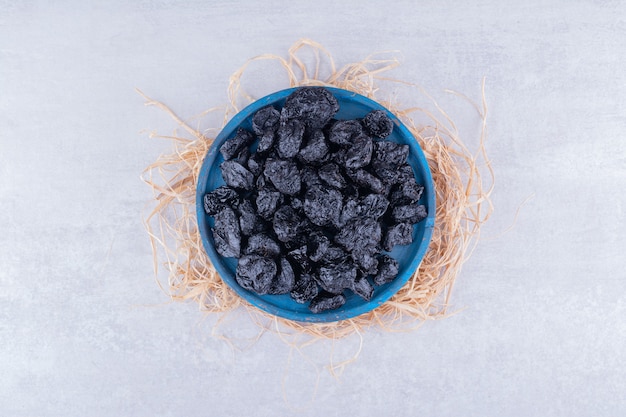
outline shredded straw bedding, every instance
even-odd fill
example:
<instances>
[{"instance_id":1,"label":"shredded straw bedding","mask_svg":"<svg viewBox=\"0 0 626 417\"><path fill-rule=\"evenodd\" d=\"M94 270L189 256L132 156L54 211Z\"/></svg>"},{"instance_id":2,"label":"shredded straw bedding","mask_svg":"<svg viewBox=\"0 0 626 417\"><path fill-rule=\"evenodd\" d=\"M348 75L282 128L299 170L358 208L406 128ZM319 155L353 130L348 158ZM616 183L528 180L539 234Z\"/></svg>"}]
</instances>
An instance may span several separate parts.
<instances>
[{"instance_id":1,"label":"shredded straw bedding","mask_svg":"<svg viewBox=\"0 0 626 417\"><path fill-rule=\"evenodd\" d=\"M156 279L173 301L196 301L202 310L211 313L227 313L239 308L247 309L252 321L263 330L273 330L289 343L285 336L306 336L312 340L341 338L374 327L387 331L412 329L427 320L447 316L455 280L478 242L481 227L494 210L490 198L494 183L494 175L485 150L487 108L485 103L483 79L481 104L475 104L459 93L449 92L471 104L480 123L480 131L473 152L462 140L454 122L421 87L412 83L385 77L386 73L399 65L399 61L384 54L372 55L359 62L349 64L337 69L330 53L316 42L302 38L290 48L286 58L275 55L261 55L249 60L231 76L228 91L228 106L211 108L199 117L223 112L222 125L202 130L192 127L190 120L183 120L165 105L150 98L138 91L146 100L146 105L159 107L172 117L179 126L173 136L150 135L172 141L174 150L146 168L142 177L154 192L154 205L143 219L152 244ZM202 162L217 133L239 109L255 100L242 86L242 78L250 73L252 63L267 60L277 64L288 78L283 88L302 86L330 86L352 91L372 99L386 107L404 123L414 136L423 150L432 173L436 195L436 210L435 225L429 247L419 267L404 286L387 302L372 311L351 319L329 323L301 323L269 315L244 301L221 279L204 250L196 220L196 186ZM406 91L420 103L407 107L383 95L382 84ZM167 280L159 279L161 265L166 270ZM323 68L328 68L329 75L320 76Z\"/></svg>"}]
</instances>

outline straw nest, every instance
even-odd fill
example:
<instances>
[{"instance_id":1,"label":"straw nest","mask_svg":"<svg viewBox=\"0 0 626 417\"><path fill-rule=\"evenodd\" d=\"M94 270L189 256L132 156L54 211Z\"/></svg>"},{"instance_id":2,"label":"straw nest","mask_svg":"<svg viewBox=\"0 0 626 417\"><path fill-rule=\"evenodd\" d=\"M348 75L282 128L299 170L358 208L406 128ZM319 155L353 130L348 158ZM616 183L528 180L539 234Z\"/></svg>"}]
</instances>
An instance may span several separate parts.
<instances>
[{"instance_id":1,"label":"straw nest","mask_svg":"<svg viewBox=\"0 0 626 417\"><path fill-rule=\"evenodd\" d=\"M399 65L398 59L388 54L376 54L337 69L330 53L316 42L304 39L295 43L289 50L286 58L275 55L261 55L249 60L230 77L227 106L213 108L201 114L199 118L183 120L162 103L152 100L142 93L148 106L156 106L173 117L178 126L172 136L150 135L171 140L174 152L164 155L145 169L142 178L154 192L154 204L144 218L154 255L154 265L157 281L172 300L197 302L202 310L211 313L225 313L244 307L254 322L264 331L270 329L289 342L288 336L306 336L312 339L337 339L375 326L386 331L412 329L427 320L447 316L454 282L478 241L481 227L493 211L490 197L495 179L485 149L487 111L484 96L484 79L482 85L482 100L478 105L459 93L448 91L473 106L480 129L471 151L461 138L453 121L422 88L414 84L386 77L386 73ZM294 322L269 315L247 304L223 282L204 251L197 224L195 209L196 185L202 162L216 134L240 107L255 100L243 87L242 78L251 75L251 64L267 61L277 65L288 78L283 88L310 85L331 86L352 91L378 101L401 119L413 134L424 152L432 172L435 187L437 204L435 226L430 245L420 265L403 288L379 308L352 319L325 324L310 324ZM202 130L191 123L216 112L220 115L221 125ZM419 104L403 107L395 98L383 97L383 90L389 94L391 90L406 93ZM389 90L382 89L381 85L389 86Z\"/></svg>"}]
</instances>

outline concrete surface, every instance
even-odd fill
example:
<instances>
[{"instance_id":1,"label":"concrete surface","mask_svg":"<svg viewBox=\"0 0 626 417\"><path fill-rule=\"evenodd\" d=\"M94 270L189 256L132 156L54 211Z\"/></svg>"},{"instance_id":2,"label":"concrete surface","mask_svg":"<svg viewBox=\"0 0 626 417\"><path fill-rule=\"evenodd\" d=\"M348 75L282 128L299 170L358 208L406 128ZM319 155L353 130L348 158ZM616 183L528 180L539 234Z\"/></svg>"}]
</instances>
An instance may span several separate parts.
<instances>
[{"instance_id":1,"label":"concrete surface","mask_svg":"<svg viewBox=\"0 0 626 417\"><path fill-rule=\"evenodd\" d=\"M611 416L626 415L626 274L624 265L626 184L626 6L620 1L481 1L466 4L444 1L401 1L375 5L362 2L219 2L165 0L125 2L0 1L0 416L329 416ZM490 112L488 150L497 178L493 199L496 211L483 230L483 239L460 275L451 300L460 313L408 333L366 332L361 356L336 380L322 367L329 360L329 345L310 348L303 358L270 333L241 352L210 336L214 318L205 319L194 304L170 304L153 279L151 249L141 222L141 212L151 200L150 190L138 179L142 169L171 147L167 142L148 139L144 129L170 133L176 125L159 110L144 107L135 86L187 117L225 102L229 75L249 57L268 52L285 56L287 48L300 37L310 37L327 47L340 65L358 60L375 51L398 50L403 64L392 75L425 86L467 133L476 133L468 107L443 91L451 88L478 100L483 75ZM236 314L221 330L243 341L254 333L245 314ZM348 358L358 347L358 338L336 342L337 355ZM270 76L253 80L263 92L285 85Z\"/></svg>"}]
</instances>

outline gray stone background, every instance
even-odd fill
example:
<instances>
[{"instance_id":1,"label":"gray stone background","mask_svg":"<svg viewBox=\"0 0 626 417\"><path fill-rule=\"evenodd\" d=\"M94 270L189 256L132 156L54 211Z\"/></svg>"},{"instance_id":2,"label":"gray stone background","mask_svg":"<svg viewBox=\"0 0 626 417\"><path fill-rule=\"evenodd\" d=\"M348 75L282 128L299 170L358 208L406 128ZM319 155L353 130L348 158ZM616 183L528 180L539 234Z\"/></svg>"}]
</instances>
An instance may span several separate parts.
<instances>
[{"instance_id":1,"label":"gray stone background","mask_svg":"<svg viewBox=\"0 0 626 417\"><path fill-rule=\"evenodd\" d=\"M626 161L626 5L618 1L482 1L314 2L163 1L95 2L0 1L0 415L5 416L377 416L381 415L468 416L617 416L626 414L626 274L624 270ZM172 146L166 141L148 138L145 129L169 135L176 126L162 111L144 107L136 87L188 117L225 102L229 76L249 58L265 52L281 55L301 36L321 42L342 66L378 51L397 50L402 63L392 76L423 85L450 113L471 143L477 131L471 108L443 90L451 88L479 101L483 76L489 109L487 150L496 174L493 217L484 227L481 241L459 276L450 302L457 314L406 333L364 332L361 355L336 379L325 369L332 346L321 343L299 353L270 333L249 345L255 329L244 311L231 315L218 331L234 340L238 350L210 335L217 318L204 316L194 304L171 303L155 282L150 246L140 218L153 196L138 177L144 168ZM261 67L250 82L263 93L286 86ZM350 358L359 347L358 337L335 342L335 359Z\"/></svg>"}]
</instances>

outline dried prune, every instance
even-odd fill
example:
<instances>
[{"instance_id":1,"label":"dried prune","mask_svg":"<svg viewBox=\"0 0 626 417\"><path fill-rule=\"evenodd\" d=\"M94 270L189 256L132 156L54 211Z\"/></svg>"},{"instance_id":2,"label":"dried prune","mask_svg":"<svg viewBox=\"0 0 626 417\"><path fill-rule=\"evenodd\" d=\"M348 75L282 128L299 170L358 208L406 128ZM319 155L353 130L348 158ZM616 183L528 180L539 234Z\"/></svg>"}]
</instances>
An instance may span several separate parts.
<instances>
[{"instance_id":1,"label":"dried prune","mask_svg":"<svg viewBox=\"0 0 626 417\"><path fill-rule=\"evenodd\" d=\"M240 164L233 160L228 160L219 165L225 182L231 187L247 190L251 190L254 185L254 178L253 174Z\"/></svg>"},{"instance_id":2,"label":"dried prune","mask_svg":"<svg viewBox=\"0 0 626 417\"><path fill-rule=\"evenodd\" d=\"M390 199L394 206L410 204L417 202L420 198L423 192L424 187L418 184L414 180L400 183L392 192Z\"/></svg>"},{"instance_id":3,"label":"dried prune","mask_svg":"<svg viewBox=\"0 0 626 417\"><path fill-rule=\"evenodd\" d=\"M230 207L225 207L215 215L215 223L213 229L213 235L216 251L221 255L225 257L232 257L239 258L241 251L241 236L238 219L234 211Z\"/></svg>"},{"instance_id":4,"label":"dried prune","mask_svg":"<svg viewBox=\"0 0 626 417\"><path fill-rule=\"evenodd\" d=\"M267 235L268 234L261 233L250 236L244 251L245 254L248 255L254 254L259 255L266 257L276 257L281 253L281 249L277 242Z\"/></svg>"},{"instance_id":5,"label":"dried prune","mask_svg":"<svg viewBox=\"0 0 626 417\"><path fill-rule=\"evenodd\" d=\"M424 205L412 204L397 206L393 208L392 217L395 222L407 222L412 224L417 223L426 218L427 214L426 209Z\"/></svg>"},{"instance_id":6,"label":"dried prune","mask_svg":"<svg viewBox=\"0 0 626 417\"><path fill-rule=\"evenodd\" d=\"M360 200L358 207L358 214L362 216L371 217L377 219L381 217L386 212L389 205L389 201L381 194L369 194Z\"/></svg>"},{"instance_id":7,"label":"dried prune","mask_svg":"<svg viewBox=\"0 0 626 417\"><path fill-rule=\"evenodd\" d=\"M314 167L308 166L304 166L301 171L301 180L307 190L315 186L323 184L322 183L321 179L317 171Z\"/></svg>"},{"instance_id":8,"label":"dried prune","mask_svg":"<svg viewBox=\"0 0 626 417\"><path fill-rule=\"evenodd\" d=\"M362 135L355 138L352 144L346 153L345 166L346 168L355 170L364 167L369 164L372 156L373 144L371 138L365 135Z\"/></svg>"},{"instance_id":9,"label":"dried prune","mask_svg":"<svg viewBox=\"0 0 626 417\"><path fill-rule=\"evenodd\" d=\"M257 111L252 118L252 128L255 134L262 136L269 132L275 132L279 126L280 116L280 112L271 106L267 106Z\"/></svg>"},{"instance_id":10,"label":"dried prune","mask_svg":"<svg viewBox=\"0 0 626 417\"><path fill-rule=\"evenodd\" d=\"M280 259L280 271L275 277L272 281L269 290L268 294L286 294L293 290L295 283L295 275L293 270L288 260L284 257Z\"/></svg>"},{"instance_id":11,"label":"dried prune","mask_svg":"<svg viewBox=\"0 0 626 417\"><path fill-rule=\"evenodd\" d=\"M302 304L307 302L311 300L318 295L318 287L315 280L312 275L304 273L300 275L299 279L297 279L293 289L290 293L291 298L295 301Z\"/></svg>"},{"instance_id":12,"label":"dried prune","mask_svg":"<svg viewBox=\"0 0 626 417\"><path fill-rule=\"evenodd\" d=\"M321 130L314 130L307 142L306 146L300 149L299 154L299 159L305 163L314 164L318 164L327 159L329 148L323 133Z\"/></svg>"},{"instance_id":13,"label":"dried prune","mask_svg":"<svg viewBox=\"0 0 626 417\"><path fill-rule=\"evenodd\" d=\"M278 209L274 215L273 222L273 229L278 239L283 242L287 242L295 239L299 233L302 222L302 220L295 210L290 206L283 206Z\"/></svg>"},{"instance_id":14,"label":"dried prune","mask_svg":"<svg viewBox=\"0 0 626 417\"><path fill-rule=\"evenodd\" d=\"M309 258L314 262L319 262L323 258L325 254L328 250L330 246L330 241L327 236L318 232L311 235L308 240L308 250Z\"/></svg>"},{"instance_id":15,"label":"dried prune","mask_svg":"<svg viewBox=\"0 0 626 417\"><path fill-rule=\"evenodd\" d=\"M396 168L402 165L406 162L409 152L409 146L385 140L386 141L379 141L375 142L374 151L372 159L372 165L375 167Z\"/></svg>"},{"instance_id":16,"label":"dried prune","mask_svg":"<svg viewBox=\"0 0 626 417\"><path fill-rule=\"evenodd\" d=\"M348 173L359 186L369 189L375 193L382 194L386 194L387 189L380 179L379 179L370 173L362 169L356 170L358 171L352 172L348 171Z\"/></svg>"},{"instance_id":17,"label":"dried prune","mask_svg":"<svg viewBox=\"0 0 626 417\"><path fill-rule=\"evenodd\" d=\"M363 276L357 279L356 279L351 290L356 294L360 296L367 301L371 300L374 290L374 288L367 278L367 277Z\"/></svg>"},{"instance_id":18,"label":"dried prune","mask_svg":"<svg viewBox=\"0 0 626 417\"><path fill-rule=\"evenodd\" d=\"M242 235L248 236L258 232L262 231L265 227L263 220L257 214L250 200L245 199L238 205L239 219L240 229Z\"/></svg>"},{"instance_id":19,"label":"dried prune","mask_svg":"<svg viewBox=\"0 0 626 417\"><path fill-rule=\"evenodd\" d=\"M366 247L364 248L358 248L354 249L351 253L351 257L362 272L367 275L372 275L377 273L378 261L375 255L379 250L377 247Z\"/></svg>"},{"instance_id":20,"label":"dried prune","mask_svg":"<svg viewBox=\"0 0 626 417\"><path fill-rule=\"evenodd\" d=\"M348 221L344 228L341 229L334 239L334 241L349 251L352 251L356 249L363 249L367 247L376 247L381 242L382 233L380 223L370 217L358 217Z\"/></svg>"},{"instance_id":21,"label":"dried prune","mask_svg":"<svg viewBox=\"0 0 626 417\"><path fill-rule=\"evenodd\" d=\"M393 130L394 125L392 120L388 116L386 112L382 110L374 110L369 113L365 116L363 120L363 124L366 130L373 136L380 138L385 138L391 134Z\"/></svg>"},{"instance_id":22,"label":"dried prune","mask_svg":"<svg viewBox=\"0 0 626 417\"><path fill-rule=\"evenodd\" d=\"M281 112L281 120L295 119L299 119L311 128L321 129L332 119L339 109L339 105L336 98L327 89L319 87L304 87L296 90L291 94L287 98Z\"/></svg>"},{"instance_id":23,"label":"dried prune","mask_svg":"<svg viewBox=\"0 0 626 417\"><path fill-rule=\"evenodd\" d=\"M355 265L349 262L345 262L337 265L333 265L323 266L319 268L319 276L316 277L319 285L326 291L333 294L341 294L344 290L352 287L357 275L357 269Z\"/></svg>"},{"instance_id":24,"label":"dried prune","mask_svg":"<svg viewBox=\"0 0 626 417\"><path fill-rule=\"evenodd\" d=\"M385 235L383 242L383 249L389 252L397 245L406 245L412 243L413 239L412 235L413 231L413 226L408 223L399 223L388 228Z\"/></svg>"},{"instance_id":25,"label":"dried prune","mask_svg":"<svg viewBox=\"0 0 626 417\"><path fill-rule=\"evenodd\" d=\"M293 264L300 272L307 273L311 270L312 262L309 257L307 247L308 246L304 245L290 251L287 255L293 262Z\"/></svg>"},{"instance_id":26,"label":"dried prune","mask_svg":"<svg viewBox=\"0 0 626 417\"><path fill-rule=\"evenodd\" d=\"M352 143L353 139L364 134L362 124L357 120L339 120L332 125L329 132L329 141L336 144L341 145L348 145Z\"/></svg>"},{"instance_id":27,"label":"dried prune","mask_svg":"<svg viewBox=\"0 0 626 417\"><path fill-rule=\"evenodd\" d=\"M272 190L268 188L269 189L260 189L257 194L256 200L256 204L258 213L263 219L268 220L272 219L280 203L283 198L280 192Z\"/></svg>"},{"instance_id":28,"label":"dried prune","mask_svg":"<svg viewBox=\"0 0 626 417\"><path fill-rule=\"evenodd\" d=\"M276 149L280 157L286 159L292 158L298 154L302 143L304 132L304 124L297 119L293 119L281 124L277 132L278 138L276 146Z\"/></svg>"},{"instance_id":29,"label":"dried prune","mask_svg":"<svg viewBox=\"0 0 626 417\"><path fill-rule=\"evenodd\" d=\"M324 311L333 310L338 308L344 305L346 301L345 295L339 294L322 293L313 298L308 308L314 313L320 313Z\"/></svg>"},{"instance_id":30,"label":"dried prune","mask_svg":"<svg viewBox=\"0 0 626 417\"><path fill-rule=\"evenodd\" d=\"M379 262L379 269L378 273L374 278L374 283L377 285L381 285L385 284L394 280L398 274L399 270L399 266L398 262L394 259L387 255L381 255Z\"/></svg>"},{"instance_id":31,"label":"dried prune","mask_svg":"<svg viewBox=\"0 0 626 417\"><path fill-rule=\"evenodd\" d=\"M341 189L346 188L347 184L346 180L341 173L339 166L334 163L329 163L319 168L318 173L320 179L329 185L336 188Z\"/></svg>"},{"instance_id":32,"label":"dried prune","mask_svg":"<svg viewBox=\"0 0 626 417\"><path fill-rule=\"evenodd\" d=\"M254 136L249 132L243 128L239 128L236 133L234 137L226 141L220 148L220 152L225 160L229 160L236 156L242 149L250 145L254 140Z\"/></svg>"},{"instance_id":33,"label":"dried prune","mask_svg":"<svg viewBox=\"0 0 626 417\"><path fill-rule=\"evenodd\" d=\"M338 217L341 212L342 204L342 197L340 192L332 188L326 188L319 186L314 186L307 190L304 201L304 212L311 222L319 226L325 226L330 224Z\"/></svg>"},{"instance_id":34,"label":"dried prune","mask_svg":"<svg viewBox=\"0 0 626 417\"><path fill-rule=\"evenodd\" d=\"M260 295L267 294L276 275L277 271L276 263L270 258L263 257L258 255L244 255L239 259L235 277L237 282L244 288L255 292Z\"/></svg>"},{"instance_id":35,"label":"dried prune","mask_svg":"<svg viewBox=\"0 0 626 417\"><path fill-rule=\"evenodd\" d=\"M226 206L232 206L234 202L238 199L238 195L237 191L227 186L222 186L204 195L203 202L204 209L207 214L213 216Z\"/></svg>"},{"instance_id":36,"label":"dried prune","mask_svg":"<svg viewBox=\"0 0 626 417\"><path fill-rule=\"evenodd\" d=\"M280 192L289 195L294 195L300 192L301 186L301 180L299 171L295 162L280 159L268 158L265 163L264 174Z\"/></svg>"},{"instance_id":37,"label":"dried prune","mask_svg":"<svg viewBox=\"0 0 626 417\"><path fill-rule=\"evenodd\" d=\"M264 162L264 158L262 158L260 153L254 153L248 158L247 165L248 170L257 178L263 171Z\"/></svg>"}]
</instances>

